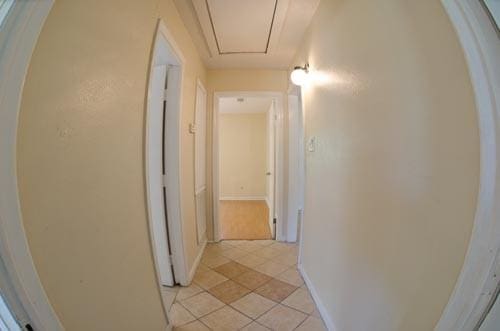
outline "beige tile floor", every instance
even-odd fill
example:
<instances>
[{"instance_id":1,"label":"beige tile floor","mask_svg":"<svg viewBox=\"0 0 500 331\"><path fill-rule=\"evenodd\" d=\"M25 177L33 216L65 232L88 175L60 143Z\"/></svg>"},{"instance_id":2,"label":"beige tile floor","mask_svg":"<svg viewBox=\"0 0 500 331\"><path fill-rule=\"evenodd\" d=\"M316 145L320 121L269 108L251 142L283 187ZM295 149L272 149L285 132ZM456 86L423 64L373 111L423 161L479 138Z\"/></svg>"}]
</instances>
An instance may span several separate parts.
<instances>
[{"instance_id":1,"label":"beige tile floor","mask_svg":"<svg viewBox=\"0 0 500 331\"><path fill-rule=\"evenodd\" d=\"M270 240L233 240L207 245L193 282L189 287L182 287L176 291L169 313L169 317L176 330L284 330L326 330L310 294L299 273L296 265L298 249L296 245L282 243Z\"/></svg>"}]
</instances>

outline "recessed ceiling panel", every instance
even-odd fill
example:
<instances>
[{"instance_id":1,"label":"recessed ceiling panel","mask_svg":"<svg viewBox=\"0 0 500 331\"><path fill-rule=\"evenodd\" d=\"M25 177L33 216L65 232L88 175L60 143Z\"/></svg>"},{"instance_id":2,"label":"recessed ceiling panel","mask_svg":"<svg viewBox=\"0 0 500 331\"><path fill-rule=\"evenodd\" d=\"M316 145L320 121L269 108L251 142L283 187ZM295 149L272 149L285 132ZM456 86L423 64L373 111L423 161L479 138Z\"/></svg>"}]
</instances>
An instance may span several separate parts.
<instances>
[{"instance_id":1,"label":"recessed ceiling panel","mask_svg":"<svg viewBox=\"0 0 500 331\"><path fill-rule=\"evenodd\" d=\"M207 9L208 11L219 54L252 53L267 53L278 0L206 0Z\"/></svg>"},{"instance_id":2,"label":"recessed ceiling panel","mask_svg":"<svg viewBox=\"0 0 500 331\"><path fill-rule=\"evenodd\" d=\"M303 36L312 18L320 0L174 0L188 30L205 64L210 68L263 68L286 69L290 66L299 46Z\"/></svg>"}]
</instances>

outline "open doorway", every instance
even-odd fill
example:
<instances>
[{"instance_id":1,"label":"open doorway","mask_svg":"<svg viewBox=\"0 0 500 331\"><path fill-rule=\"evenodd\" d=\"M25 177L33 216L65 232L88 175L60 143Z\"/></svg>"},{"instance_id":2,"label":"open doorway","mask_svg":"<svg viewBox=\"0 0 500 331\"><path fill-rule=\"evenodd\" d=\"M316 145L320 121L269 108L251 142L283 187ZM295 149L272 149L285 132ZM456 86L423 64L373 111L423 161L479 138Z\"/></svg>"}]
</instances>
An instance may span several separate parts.
<instances>
[{"instance_id":1,"label":"open doorway","mask_svg":"<svg viewBox=\"0 0 500 331\"><path fill-rule=\"evenodd\" d=\"M266 239L273 239L279 236L280 202L281 165L280 128L281 99L279 94L267 93L238 93L219 93L215 95L214 138L214 224L216 240L225 239L245 240Z\"/></svg>"}]
</instances>

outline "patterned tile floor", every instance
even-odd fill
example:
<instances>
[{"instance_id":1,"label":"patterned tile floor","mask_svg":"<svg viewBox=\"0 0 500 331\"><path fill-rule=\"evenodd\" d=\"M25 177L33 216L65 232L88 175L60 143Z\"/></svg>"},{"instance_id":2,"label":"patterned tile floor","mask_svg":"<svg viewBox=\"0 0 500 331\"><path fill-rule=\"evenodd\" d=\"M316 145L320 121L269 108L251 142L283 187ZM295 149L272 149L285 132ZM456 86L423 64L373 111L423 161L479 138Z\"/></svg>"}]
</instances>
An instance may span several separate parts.
<instances>
[{"instance_id":1,"label":"patterned tile floor","mask_svg":"<svg viewBox=\"0 0 500 331\"><path fill-rule=\"evenodd\" d=\"M252 241L234 240L207 245L193 282L189 287L182 287L178 290L168 315L176 330L282 330L305 330L309 331L326 330L309 292L297 270L297 259L298 247L294 244L289 244L268 240L256 240Z\"/></svg>"}]
</instances>

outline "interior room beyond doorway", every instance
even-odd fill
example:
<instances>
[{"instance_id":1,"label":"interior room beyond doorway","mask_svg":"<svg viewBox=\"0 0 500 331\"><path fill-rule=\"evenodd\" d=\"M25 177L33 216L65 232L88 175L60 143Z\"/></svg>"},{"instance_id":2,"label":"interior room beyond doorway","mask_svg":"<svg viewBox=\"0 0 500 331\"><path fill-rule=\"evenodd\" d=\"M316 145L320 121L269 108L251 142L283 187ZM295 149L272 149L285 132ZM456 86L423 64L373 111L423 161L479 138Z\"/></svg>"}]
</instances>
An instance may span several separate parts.
<instances>
[{"instance_id":1,"label":"interior room beyond doorway","mask_svg":"<svg viewBox=\"0 0 500 331\"><path fill-rule=\"evenodd\" d=\"M219 179L220 197L219 202L221 239L272 239L274 200L274 165L275 161L274 144L274 103L271 97L226 97L219 100Z\"/></svg>"}]
</instances>

